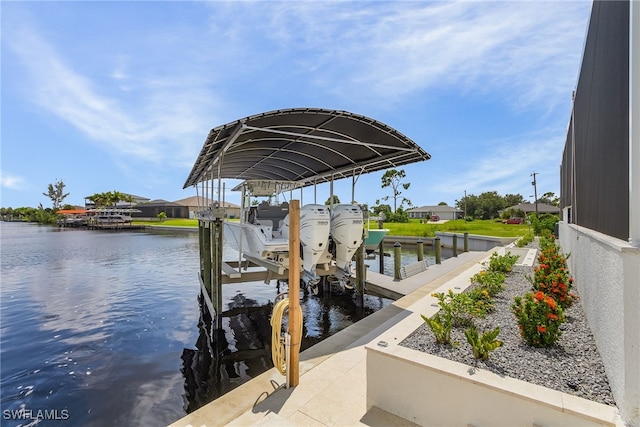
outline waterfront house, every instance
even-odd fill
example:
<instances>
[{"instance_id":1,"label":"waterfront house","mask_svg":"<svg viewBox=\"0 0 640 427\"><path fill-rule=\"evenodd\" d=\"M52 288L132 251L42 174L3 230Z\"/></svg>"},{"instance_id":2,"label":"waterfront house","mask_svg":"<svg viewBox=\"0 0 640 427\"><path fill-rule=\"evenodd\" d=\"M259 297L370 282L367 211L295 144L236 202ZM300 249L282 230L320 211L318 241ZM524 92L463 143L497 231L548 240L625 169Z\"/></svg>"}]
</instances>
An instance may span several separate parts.
<instances>
[{"instance_id":1,"label":"waterfront house","mask_svg":"<svg viewBox=\"0 0 640 427\"><path fill-rule=\"evenodd\" d=\"M440 220L452 220L460 218L463 216L463 211L447 205L438 205L434 206L424 206L408 209L407 211L409 218L428 219L435 215L439 217Z\"/></svg>"},{"instance_id":2,"label":"waterfront house","mask_svg":"<svg viewBox=\"0 0 640 427\"><path fill-rule=\"evenodd\" d=\"M561 211L559 207L538 202L540 203L521 203L517 205L512 206L499 211L499 215L502 216L503 212L510 211L522 211L526 215L531 213L546 214L554 214L559 215Z\"/></svg>"},{"instance_id":3,"label":"waterfront house","mask_svg":"<svg viewBox=\"0 0 640 427\"><path fill-rule=\"evenodd\" d=\"M184 199L176 200L175 203L179 204L188 208L188 218L196 218L198 211L202 210L206 203L202 196L192 196ZM226 217L231 219L235 218L239 218L240 214L240 206L235 204L224 201L224 205Z\"/></svg>"}]
</instances>

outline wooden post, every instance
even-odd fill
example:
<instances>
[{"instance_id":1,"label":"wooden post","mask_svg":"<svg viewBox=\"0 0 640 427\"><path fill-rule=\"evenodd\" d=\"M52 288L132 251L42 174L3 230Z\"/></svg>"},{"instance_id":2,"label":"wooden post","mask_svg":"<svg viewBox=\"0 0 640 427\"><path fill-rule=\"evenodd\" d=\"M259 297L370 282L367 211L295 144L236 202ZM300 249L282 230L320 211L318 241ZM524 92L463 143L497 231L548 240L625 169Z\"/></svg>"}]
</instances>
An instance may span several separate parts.
<instances>
[{"instance_id":1,"label":"wooden post","mask_svg":"<svg viewBox=\"0 0 640 427\"><path fill-rule=\"evenodd\" d=\"M212 265L212 282L211 286L212 290L212 300L216 313L215 325L216 329L221 328L222 302L222 259L223 243L222 232L223 222L221 218L217 218L211 222L212 234L211 245L212 243L212 255L211 259Z\"/></svg>"},{"instance_id":2,"label":"wooden post","mask_svg":"<svg viewBox=\"0 0 640 427\"><path fill-rule=\"evenodd\" d=\"M383 240L381 240L378 247L379 261L379 272L380 274L384 274L384 251Z\"/></svg>"},{"instance_id":3,"label":"wooden post","mask_svg":"<svg viewBox=\"0 0 640 427\"><path fill-rule=\"evenodd\" d=\"M290 380L289 382L291 386L297 386L299 383L299 355L301 344L302 320L300 306L300 204L299 200L291 200L289 208L289 225L290 229L289 240L289 305L288 314L289 318L288 331L291 337L291 342L289 364L287 368Z\"/></svg>"},{"instance_id":4,"label":"wooden post","mask_svg":"<svg viewBox=\"0 0 640 427\"><path fill-rule=\"evenodd\" d=\"M452 236L453 252L453 256L456 257L457 257L457 241L458 237L457 234L455 234Z\"/></svg>"},{"instance_id":5,"label":"wooden post","mask_svg":"<svg viewBox=\"0 0 640 427\"><path fill-rule=\"evenodd\" d=\"M436 260L436 264L441 264L441 241L440 237L436 237L434 240L435 256Z\"/></svg>"},{"instance_id":6,"label":"wooden post","mask_svg":"<svg viewBox=\"0 0 640 427\"><path fill-rule=\"evenodd\" d=\"M424 251L423 242L420 238L417 242L417 261L422 261L424 258Z\"/></svg>"},{"instance_id":7,"label":"wooden post","mask_svg":"<svg viewBox=\"0 0 640 427\"><path fill-rule=\"evenodd\" d=\"M469 234L468 232L464 232L464 252L468 252L469 250Z\"/></svg>"},{"instance_id":8,"label":"wooden post","mask_svg":"<svg viewBox=\"0 0 640 427\"><path fill-rule=\"evenodd\" d=\"M210 296L211 292L211 272L212 266L211 259L211 246L210 221L202 221L203 225L203 235L202 244L200 248L200 256L202 261L203 267L203 273L202 277L204 285ZM209 313L213 316L215 313Z\"/></svg>"},{"instance_id":9,"label":"wooden post","mask_svg":"<svg viewBox=\"0 0 640 427\"><path fill-rule=\"evenodd\" d=\"M364 260L364 251L365 253L364 245L364 241L357 250L355 255L356 265L356 276L355 299L355 303L356 307L363 307L364 303L364 286L366 278L366 270Z\"/></svg>"},{"instance_id":10,"label":"wooden post","mask_svg":"<svg viewBox=\"0 0 640 427\"><path fill-rule=\"evenodd\" d=\"M394 279L397 280L401 280L401 245L399 242L395 242L397 243L394 243Z\"/></svg>"},{"instance_id":11,"label":"wooden post","mask_svg":"<svg viewBox=\"0 0 640 427\"><path fill-rule=\"evenodd\" d=\"M204 271L204 265L202 253L204 234L204 223L201 219L198 222L199 231L198 235L199 241L199 255L200 264L199 262L200 270L200 274L202 278Z\"/></svg>"}]
</instances>

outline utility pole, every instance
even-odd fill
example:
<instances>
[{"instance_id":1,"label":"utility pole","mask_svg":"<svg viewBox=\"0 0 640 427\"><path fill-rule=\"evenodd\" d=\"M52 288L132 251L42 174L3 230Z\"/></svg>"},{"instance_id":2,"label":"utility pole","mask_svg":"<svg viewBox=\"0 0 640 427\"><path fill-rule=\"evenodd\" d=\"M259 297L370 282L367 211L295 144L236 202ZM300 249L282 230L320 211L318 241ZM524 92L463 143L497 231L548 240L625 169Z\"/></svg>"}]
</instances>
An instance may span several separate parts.
<instances>
[{"instance_id":1,"label":"utility pole","mask_svg":"<svg viewBox=\"0 0 640 427\"><path fill-rule=\"evenodd\" d=\"M465 189L464 192L464 218L466 222L467 212L467 194Z\"/></svg>"},{"instance_id":2,"label":"utility pole","mask_svg":"<svg viewBox=\"0 0 640 427\"><path fill-rule=\"evenodd\" d=\"M536 215L538 215L538 203L537 194L536 177L537 173L534 171L531 175L533 178L532 184L534 188L535 209Z\"/></svg>"}]
</instances>

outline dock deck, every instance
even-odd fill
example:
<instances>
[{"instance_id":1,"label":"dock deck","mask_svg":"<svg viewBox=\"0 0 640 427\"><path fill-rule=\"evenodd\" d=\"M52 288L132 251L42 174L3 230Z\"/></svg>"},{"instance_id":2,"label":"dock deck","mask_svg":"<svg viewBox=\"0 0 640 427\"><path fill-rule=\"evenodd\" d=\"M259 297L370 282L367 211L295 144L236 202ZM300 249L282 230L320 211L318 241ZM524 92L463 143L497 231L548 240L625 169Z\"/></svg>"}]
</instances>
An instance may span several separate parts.
<instances>
[{"instance_id":1,"label":"dock deck","mask_svg":"<svg viewBox=\"0 0 640 427\"><path fill-rule=\"evenodd\" d=\"M371 271L366 271L366 293L373 294L396 300L397 300L435 281L435 279L443 277L453 277L459 274L458 268L469 263L476 263L479 272L483 267L479 263L494 251L486 252L482 252L470 251L461 253L456 257L448 258L442 264L429 265L426 270L401 280L395 280L393 277ZM536 249L506 247L498 247L494 250L501 256L508 252L519 257L515 265L525 265L532 266L534 262L537 253Z\"/></svg>"},{"instance_id":2,"label":"dock deck","mask_svg":"<svg viewBox=\"0 0 640 427\"><path fill-rule=\"evenodd\" d=\"M442 263L428 266L427 270L401 280L396 280L390 276L371 271L367 271L365 285L366 293L378 295L395 300L399 299L432 282L437 278L449 275L454 276L459 267L468 263L476 263L487 257L486 252L466 252L458 255L458 257L449 258Z\"/></svg>"}]
</instances>

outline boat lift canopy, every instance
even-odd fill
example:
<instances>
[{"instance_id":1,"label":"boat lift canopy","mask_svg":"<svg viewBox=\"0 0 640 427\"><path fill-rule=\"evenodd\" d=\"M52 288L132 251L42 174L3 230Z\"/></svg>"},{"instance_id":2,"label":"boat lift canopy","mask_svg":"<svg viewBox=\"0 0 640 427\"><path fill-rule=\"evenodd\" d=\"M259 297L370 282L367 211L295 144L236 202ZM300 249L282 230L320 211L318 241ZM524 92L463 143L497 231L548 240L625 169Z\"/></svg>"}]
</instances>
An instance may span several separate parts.
<instances>
[{"instance_id":1,"label":"boat lift canopy","mask_svg":"<svg viewBox=\"0 0 640 427\"><path fill-rule=\"evenodd\" d=\"M290 181L302 187L352 176L396 167L430 159L430 155L409 138L396 130L374 119L344 111L315 108L293 108L273 111L250 116L212 129L207 138L183 187L195 186L199 183L213 179L263 180Z\"/></svg>"}]
</instances>

